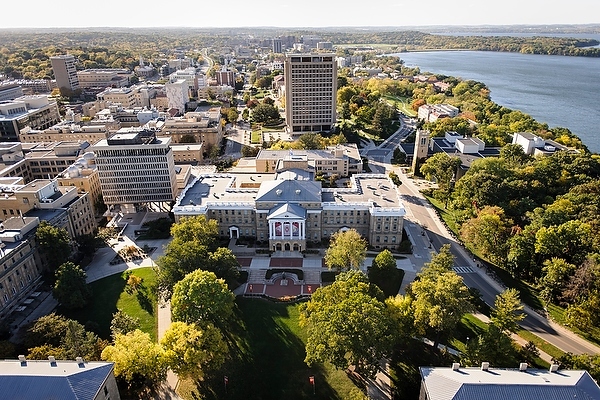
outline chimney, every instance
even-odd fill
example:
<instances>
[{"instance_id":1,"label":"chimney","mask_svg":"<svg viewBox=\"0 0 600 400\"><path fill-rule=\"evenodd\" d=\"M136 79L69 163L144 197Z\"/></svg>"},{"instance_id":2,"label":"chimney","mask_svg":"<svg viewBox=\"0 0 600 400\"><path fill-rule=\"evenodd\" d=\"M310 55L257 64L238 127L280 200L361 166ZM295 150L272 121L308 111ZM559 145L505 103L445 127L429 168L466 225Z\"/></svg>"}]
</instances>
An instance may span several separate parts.
<instances>
[{"instance_id":1,"label":"chimney","mask_svg":"<svg viewBox=\"0 0 600 400\"><path fill-rule=\"evenodd\" d=\"M523 371L523 372L527 370L528 364L526 363L520 363L519 366L519 371Z\"/></svg>"},{"instance_id":2,"label":"chimney","mask_svg":"<svg viewBox=\"0 0 600 400\"><path fill-rule=\"evenodd\" d=\"M550 367L549 372L557 372L559 368L559 365L557 364L551 364Z\"/></svg>"},{"instance_id":3,"label":"chimney","mask_svg":"<svg viewBox=\"0 0 600 400\"><path fill-rule=\"evenodd\" d=\"M27 365L26 359L24 355L19 355L18 358L22 367L28 366Z\"/></svg>"},{"instance_id":4,"label":"chimney","mask_svg":"<svg viewBox=\"0 0 600 400\"><path fill-rule=\"evenodd\" d=\"M460 367L460 363L452 363L452 370L454 371L458 371Z\"/></svg>"},{"instance_id":5,"label":"chimney","mask_svg":"<svg viewBox=\"0 0 600 400\"><path fill-rule=\"evenodd\" d=\"M481 366L481 370L484 371L488 371L489 369L489 362L482 362Z\"/></svg>"}]
</instances>

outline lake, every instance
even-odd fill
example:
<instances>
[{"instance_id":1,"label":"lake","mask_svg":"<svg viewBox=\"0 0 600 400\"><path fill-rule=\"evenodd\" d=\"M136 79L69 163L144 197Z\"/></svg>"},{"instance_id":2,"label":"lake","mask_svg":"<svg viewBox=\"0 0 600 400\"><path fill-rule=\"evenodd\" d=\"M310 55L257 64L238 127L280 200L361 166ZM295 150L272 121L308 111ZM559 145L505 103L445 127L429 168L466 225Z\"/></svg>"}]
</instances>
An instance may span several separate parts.
<instances>
[{"instance_id":1,"label":"lake","mask_svg":"<svg viewBox=\"0 0 600 400\"><path fill-rule=\"evenodd\" d=\"M430 72L479 81L485 83L490 90L492 100L500 105L529 114L539 122L546 123L551 127L566 127L581 139L591 152L600 153L600 58L540 55L500 52L461 51L431 51L393 54L403 59L407 66L419 66L422 72Z\"/></svg>"}]
</instances>

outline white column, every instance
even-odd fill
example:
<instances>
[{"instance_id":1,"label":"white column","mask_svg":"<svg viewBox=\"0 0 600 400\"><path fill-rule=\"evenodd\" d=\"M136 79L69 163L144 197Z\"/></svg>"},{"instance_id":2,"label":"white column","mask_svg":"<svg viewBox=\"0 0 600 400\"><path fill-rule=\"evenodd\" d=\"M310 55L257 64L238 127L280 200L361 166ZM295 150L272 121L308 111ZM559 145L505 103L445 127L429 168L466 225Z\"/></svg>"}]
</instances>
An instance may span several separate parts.
<instances>
[{"instance_id":1,"label":"white column","mask_svg":"<svg viewBox=\"0 0 600 400\"><path fill-rule=\"evenodd\" d=\"M306 221L302 221L300 222L301 230L301 238L303 241L306 237L306 226L305 228Z\"/></svg>"},{"instance_id":2,"label":"white column","mask_svg":"<svg viewBox=\"0 0 600 400\"><path fill-rule=\"evenodd\" d=\"M273 239L273 222L271 221L268 222L269 232L269 238L270 240Z\"/></svg>"}]
</instances>

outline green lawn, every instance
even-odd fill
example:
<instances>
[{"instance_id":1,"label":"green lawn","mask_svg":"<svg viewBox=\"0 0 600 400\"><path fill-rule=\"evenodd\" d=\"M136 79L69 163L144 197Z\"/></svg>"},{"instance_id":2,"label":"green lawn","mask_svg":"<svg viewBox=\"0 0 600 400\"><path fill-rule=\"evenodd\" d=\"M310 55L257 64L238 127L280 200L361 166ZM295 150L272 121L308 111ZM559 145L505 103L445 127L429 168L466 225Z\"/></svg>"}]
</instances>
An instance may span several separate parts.
<instances>
[{"instance_id":1,"label":"green lawn","mask_svg":"<svg viewBox=\"0 0 600 400\"><path fill-rule=\"evenodd\" d=\"M93 292L91 303L83 309L75 311L59 309L59 313L69 318L75 319L84 325L90 321L95 323L97 327L96 331L101 338L110 339L110 326L113 314L119 309L134 317L139 318L141 330L151 335L155 341L157 337L157 319L156 315L157 303L155 296L151 288L156 285L156 275L152 268L140 268L131 272L143 279L143 288L136 293L130 294L126 292L126 286L125 273L117 274L101 279L90 284Z\"/></svg>"},{"instance_id":2,"label":"green lawn","mask_svg":"<svg viewBox=\"0 0 600 400\"><path fill-rule=\"evenodd\" d=\"M390 102L396 105L397 109L408 116L412 117L416 117L417 113L411 108L411 104L412 100L411 98L396 96L387 95L383 97Z\"/></svg>"},{"instance_id":3,"label":"green lawn","mask_svg":"<svg viewBox=\"0 0 600 400\"><path fill-rule=\"evenodd\" d=\"M299 316L298 304L275 303L260 299L251 299L237 298L238 311L228 331L227 339L230 350L228 362L218 372L206 377L205 381L195 384L189 380L181 383L178 391L186 399L258 399L262 400L297 399L347 399L356 388L343 371L338 371L328 364L309 367L304 363L306 333L298 326ZM315 377L315 396L309 381L310 375ZM227 393L225 393L224 376L228 377Z\"/></svg>"},{"instance_id":4,"label":"green lawn","mask_svg":"<svg viewBox=\"0 0 600 400\"><path fill-rule=\"evenodd\" d=\"M260 130L253 130L251 133L251 143L254 144L262 144L262 130L258 129Z\"/></svg>"}]
</instances>

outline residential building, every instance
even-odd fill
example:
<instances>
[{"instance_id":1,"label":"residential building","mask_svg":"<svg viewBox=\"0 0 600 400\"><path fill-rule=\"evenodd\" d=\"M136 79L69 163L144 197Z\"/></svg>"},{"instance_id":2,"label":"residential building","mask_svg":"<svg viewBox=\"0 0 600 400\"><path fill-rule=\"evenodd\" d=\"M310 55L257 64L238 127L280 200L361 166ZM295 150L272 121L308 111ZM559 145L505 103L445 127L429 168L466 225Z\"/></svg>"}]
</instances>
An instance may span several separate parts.
<instances>
[{"instance_id":1,"label":"residential building","mask_svg":"<svg viewBox=\"0 0 600 400\"><path fill-rule=\"evenodd\" d=\"M383 174L356 174L350 177L350 187L323 189L320 181L314 181L312 172L292 168L275 174L267 173L211 173L200 175L179 196L173 210L176 219L186 216L203 215L218 222L220 237L252 237L265 244L272 250L301 251L307 248L307 243L328 239L337 232L354 228L375 248L395 248L401 243L405 210L395 185Z\"/></svg>"},{"instance_id":2,"label":"residential building","mask_svg":"<svg viewBox=\"0 0 600 400\"><path fill-rule=\"evenodd\" d=\"M94 145L92 149L96 157L95 161L98 172L104 203L112 210L119 204L121 211L133 211L137 205L153 203L167 203L173 201L176 195L176 176L173 153L170 147L171 138L157 137L155 132L139 128L121 130L107 139L102 140Z\"/></svg>"},{"instance_id":3,"label":"residential building","mask_svg":"<svg viewBox=\"0 0 600 400\"><path fill-rule=\"evenodd\" d=\"M260 150L256 158L256 172L275 172L289 168L298 168L312 171L318 175L338 175L341 177L346 177L356 173L363 173L362 159L356 144L350 143L330 146L323 150L270 150L266 149Z\"/></svg>"},{"instance_id":4,"label":"residential building","mask_svg":"<svg viewBox=\"0 0 600 400\"><path fill-rule=\"evenodd\" d=\"M130 79L134 75L129 69L87 69L82 71L78 71L77 75L79 82L79 87L87 89L88 88L117 87L123 87L129 85Z\"/></svg>"},{"instance_id":5,"label":"residential building","mask_svg":"<svg viewBox=\"0 0 600 400\"><path fill-rule=\"evenodd\" d=\"M87 192L94 215L98 215L99 211L97 208L98 202L102 200L102 193L97 169L95 163L95 155L89 151L58 175L56 179L59 186L69 186L77 188L78 193L82 195Z\"/></svg>"},{"instance_id":6,"label":"residential building","mask_svg":"<svg viewBox=\"0 0 600 400\"><path fill-rule=\"evenodd\" d=\"M9 399L36 400L43 399L80 400L121 400L114 374L114 363L110 362L90 361L83 361L79 356L75 361L57 360L51 355L48 360L28 360L23 356L19 356L19 360L8 360L0 361L0 385L3 389L2 397Z\"/></svg>"},{"instance_id":7,"label":"residential building","mask_svg":"<svg viewBox=\"0 0 600 400\"><path fill-rule=\"evenodd\" d=\"M422 120L426 122L434 122L441 118L452 118L458 116L460 110L456 107L449 104L425 104L420 106L418 110L418 119Z\"/></svg>"},{"instance_id":8,"label":"residential building","mask_svg":"<svg viewBox=\"0 0 600 400\"><path fill-rule=\"evenodd\" d=\"M483 362L480 368L461 368L457 362L451 368L435 367L420 367L421 381L421 390L419 400L454 400L481 399L494 400L517 399L537 400L560 399L600 399L600 388L586 370L559 370L558 365L552 364L549 370L535 369L528 368L527 363L521 363L519 367L511 369L491 368L487 362Z\"/></svg>"},{"instance_id":9,"label":"residential building","mask_svg":"<svg viewBox=\"0 0 600 400\"><path fill-rule=\"evenodd\" d=\"M272 52L275 53L282 53L282 40L279 38L275 38L273 39L272 40Z\"/></svg>"},{"instance_id":10,"label":"residential building","mask_svg":"<svg viewBox=\"0 0 600 400\"><path fill-rule=\"evenodd\" d=\"M26 127L33 129L45 129L57 124L61 120L58 107L56 101L50 101L47 96L39 95L32 95L30 96L23 96L10 101L4 101L0 102L0 141L18 141L19 137L19 132Z\"/></svg>"},{"instance_id":11,"label":"residential building","mask_svg":"<svg viewBox=\"0 0 600 400\"><path fill-rule=\"evenodd\" d=\"M68 55L61 55L50 57L52 67L56 81L57 86L62 92L64 88L73 91L80 88L76 67L76 60L74 56L66 54Z\"/></svg>"},{"instance_id":12,"label":"residential building","mask_svg":"<svg viewBox=\"0 0 600 400\"><path fill-rule=\"evenodd\" d=\"M235 72L231 70L227 70L224 66L221 71L217 71L216 74L217 85L224 85L232 87L236 86L235 85Z\"/></svg>"},{"instance_id":13,"label":"residential building","mask_svg":"<svg viewBox=\"0 0 600 400\"><path fill-rule=\"evenodd\" d=\"M42 269L36 247L34 233L40 221L37 217L10 217L0 224L0 320L4 321L13 312L24 306L22 304L32 293L41 281ZM2 383L0 377L0 387L4 387ZM6 395L4 389L1 397Z\"/></svg>"},{"instance_id":14,"label":"residential building","mask_svg":"<svg viewBox=\"0 0 600 400\"><path fill-rule=\"evenodd\" d=\"M299 134L310 131L330 131L336 121L337 67L334 54L286 54L284 71L285 75L286 95L285 101L286 123L289 131L293 134Z\"/></svg>"}]
</instances>

